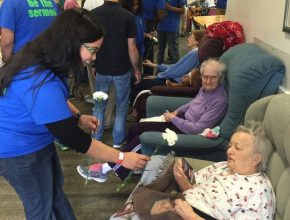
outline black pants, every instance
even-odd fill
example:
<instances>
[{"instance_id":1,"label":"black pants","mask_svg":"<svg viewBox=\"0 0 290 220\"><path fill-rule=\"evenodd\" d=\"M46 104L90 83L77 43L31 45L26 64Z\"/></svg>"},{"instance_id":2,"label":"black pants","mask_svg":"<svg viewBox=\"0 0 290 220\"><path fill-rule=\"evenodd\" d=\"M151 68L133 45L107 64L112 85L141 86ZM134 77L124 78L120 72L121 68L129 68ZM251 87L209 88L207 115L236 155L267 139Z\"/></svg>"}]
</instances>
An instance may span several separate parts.
<instances>
[{"instance_id":1,"label":"black pants","mask_svg":"<svg viewBox=\"0 0 290 220\"><path fill-rule=\"evenodd\" d=\"M145 38L144 41L144 49L143 60L145 60L147 59L153 62L154 60L154 49L153 40L148 38ZM157 24L153 21L149 20L145 20L146 32L146 33L150 33L149 34L155 31L156 29ZM146 66L144 66L143 69L143 74L148 75L153 75L153 68Z\"/></svg>"}]
</instances>

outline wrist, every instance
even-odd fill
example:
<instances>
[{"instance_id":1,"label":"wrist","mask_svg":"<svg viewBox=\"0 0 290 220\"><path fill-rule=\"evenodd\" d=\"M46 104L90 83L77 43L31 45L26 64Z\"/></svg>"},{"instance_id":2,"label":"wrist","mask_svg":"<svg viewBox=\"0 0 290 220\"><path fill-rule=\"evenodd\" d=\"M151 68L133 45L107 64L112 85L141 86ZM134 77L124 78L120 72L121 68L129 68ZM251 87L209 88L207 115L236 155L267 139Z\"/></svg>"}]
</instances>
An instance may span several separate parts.
<instances>
[{"instance_id":1,"label":"wrist","mask_svg":"<svg viewBox=\"0 0 290 220\"><path fill-rule=\"evenodd\" d=\"M77 121L78 123L80 119L80 118L83 114L84 113L79 112L74 115L74 116Z\"/></svg>"},{"instance_id":2,"label":"wrist","mask_svg":"<svg viewBox=\"0 0 290 220\"><path fill-rule=\"evenodd\" d=\"M125 156L124 152L119 152L118 158L116 162L116 163L121 165L123 163L124 157Z\"/></svg>"}]
</instances>

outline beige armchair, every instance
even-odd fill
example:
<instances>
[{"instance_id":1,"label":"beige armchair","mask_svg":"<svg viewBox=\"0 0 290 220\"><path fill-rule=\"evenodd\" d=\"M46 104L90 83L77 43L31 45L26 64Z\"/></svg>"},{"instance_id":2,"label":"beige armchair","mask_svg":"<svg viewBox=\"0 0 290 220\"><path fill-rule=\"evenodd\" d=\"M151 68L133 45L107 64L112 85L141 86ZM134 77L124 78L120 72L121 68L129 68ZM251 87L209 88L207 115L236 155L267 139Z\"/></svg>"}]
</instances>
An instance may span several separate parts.
<instances>
[{"instance_id":1,"label":"beige armchair","mask_svg":"<svg viewBox=\"0 0 290 220\"><path fill-rule=\"evenodd\" d=\"M277 220L290 220L290 166L289 168L290 160L290 96L285 94L280 94L263 98L253 103L246 112L245 121L251 120L262 121L267 135L272 143L274 151L271 156L268 165L267 171L266 173L272 183L276 196L276 211L274 219ZM196 171L197 170L210 164L212 162L188 158L187 159Z\"/></svg>"}]
</instances>

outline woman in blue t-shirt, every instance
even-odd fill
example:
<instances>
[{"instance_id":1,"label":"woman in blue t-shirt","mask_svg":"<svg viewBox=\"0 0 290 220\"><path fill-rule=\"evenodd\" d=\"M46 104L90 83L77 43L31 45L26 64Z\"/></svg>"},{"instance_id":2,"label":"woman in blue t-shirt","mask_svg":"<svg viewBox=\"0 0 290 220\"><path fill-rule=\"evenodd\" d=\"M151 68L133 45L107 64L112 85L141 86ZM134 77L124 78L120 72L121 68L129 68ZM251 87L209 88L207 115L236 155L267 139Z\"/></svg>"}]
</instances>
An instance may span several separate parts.
<instances>
[{"instance_id":1,"label":"woman in blue t-shirt","mask_svg":"<svg viewBox=\"0 0 290 220\"><path fill-rule=\"evenodd\" d=\"M77 86L79 84L84 64L88 63L94 60L103 40L103 27L86 9L72 9L61 13L47 30L8 60L0 70L0 174L8 181L18 194L24 205L26 219L75 219L72 209L63 191L63 177L58 156L53 143L55 138L59 139L65 145L89 156L103 160L107 160L121 164L130 169L141 169L150 159L146 156L134 153L122 153L92 138L81 130L78 125L85 127L93 131L97 131L98 123L96 117L81 114L77 108L68 101L69 92L66 83L66 79L72 72L72 77Z\"/></svg>"}]
</instances>

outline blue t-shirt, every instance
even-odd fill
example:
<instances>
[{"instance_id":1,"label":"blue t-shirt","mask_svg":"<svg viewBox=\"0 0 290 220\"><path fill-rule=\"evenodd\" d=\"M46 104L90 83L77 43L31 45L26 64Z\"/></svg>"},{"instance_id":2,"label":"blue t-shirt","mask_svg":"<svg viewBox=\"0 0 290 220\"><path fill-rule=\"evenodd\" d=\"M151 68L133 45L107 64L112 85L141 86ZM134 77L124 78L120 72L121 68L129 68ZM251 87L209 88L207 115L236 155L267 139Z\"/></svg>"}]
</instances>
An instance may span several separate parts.
<instances>
[{"instance_id":1,"label":"blue t-shirt","mask_svg":"<svg viewBox=\"0 0 290 220\"><path fill-rule=\"evenodd\" d=\"M6 90L4 96L0 96L0 158L8 158L31 153L41 149L53 142L54 138L53 136L46 127L45 124L62 120L71 117L72 113L67 105L67 101L69 94L68 88L65 83L48 70L28 78L21 79L28 76L35 70L35 67L30 67L18 73L10 85ZM41 87L34 87L46 77L47 78Z\"/></svg>"},{"instance_id":2,"label":"blue t-shirt","mask_svg":"<svg viewBox=\"0 0 290 220\"><path fill-rule=\"evenodd\" d=\"M165 0L142 0L143 10L143 16L144 20L153 20L156 16L156 11L161 9L165 9Z\"/></svg>"},{"instance_id":3,"label":"blue t-shirt","mask_svg":"<svg viewBox=\"0 0 290 220\"><path fill-rule=\"evenodd\" d=\"M167 14L163 20L159 23L157 29L158 31L167 32L171 32L178 33L179 31L180 18L180 14L167 10ZM174 7L181 7L185 5L185 0L167 0L168 4L169 4Z\"/></svg>"},{"instance_id":4,"label":"blue t-shirt","mask_svg":"<svg viewBox=\"0 0 290 220\"><path fill-rule=\"evenodd\" d=\"M227 0L217 0L216 7L220 9L226 9L227 4Z\"/></svg>"},{"instance_id":5,"label":"blue t-shirt","mask_svg":"<svg viewBox=\"0 0 290 220\"><path fill-rule=\"evenodd\" d=\"M28 42L34 39L42 32L49 27L52 22L54 18L58 13L57 5L55 4L54 0L37 1L33 0L4 0L1 6L0 23L0 27L9 29L14 32L14 42L13 55L17 52Z\"/></svg>"},{"instance_id":6,"label":"blue t-shirt","mask_svg":"<svg viewBox=\"0 0 290 220\"><path fill-rule=\"evenodd\" d=\"M136 26L137 30L136 41L136 45L140 56L143 56L144 50L144 34L146 30L146 29L142 16L138 15L136 15L135 18Z\"/></svg>"}]
</instances>

